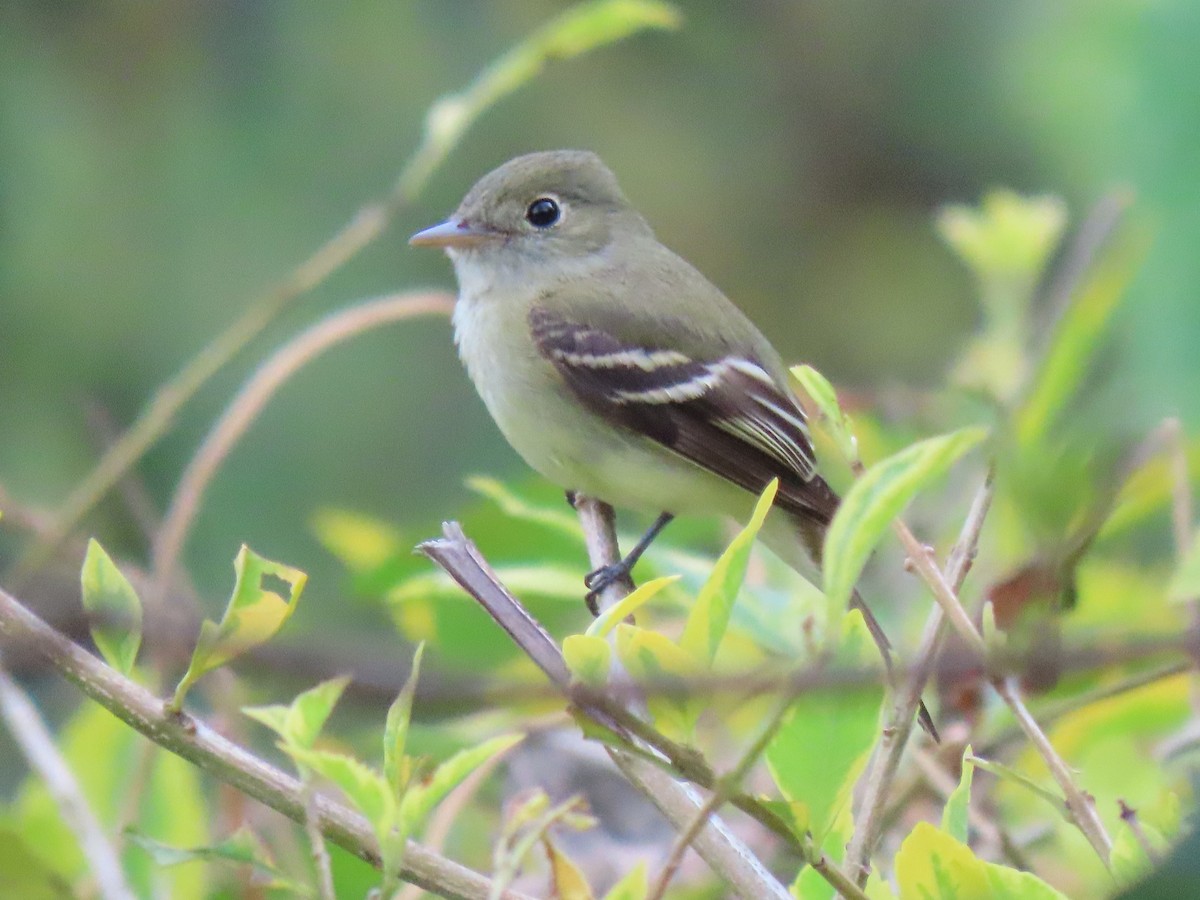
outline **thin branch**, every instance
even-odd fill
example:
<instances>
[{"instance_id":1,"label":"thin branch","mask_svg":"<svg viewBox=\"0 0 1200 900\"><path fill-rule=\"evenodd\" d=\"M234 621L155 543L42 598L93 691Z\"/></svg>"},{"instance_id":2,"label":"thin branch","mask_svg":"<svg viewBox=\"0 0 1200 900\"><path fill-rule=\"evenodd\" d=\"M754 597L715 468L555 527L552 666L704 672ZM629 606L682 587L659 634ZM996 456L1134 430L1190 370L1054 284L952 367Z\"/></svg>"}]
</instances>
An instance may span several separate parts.
<instances>
[{"instance_id":1,"label":"thin branch","mask_svg":"<svg viewBox=\"0 0 1200 900\"><path fill-rule=\"evenodd\" d=\"M301 778L302 801L304 808L304 829L307 836L316 874L319 900L337 900L333 882L331 859L321 829L316 807L316 789L313 777L309 774Z\"/></svg>"},{"instance_id":2,"label":"thin branch","mask_svg":"<svg viewBox=\"0 0 1200 900\"><path fill-rule=\"evenodd\" d=\"M1138 817L1136 810L1127 805L1123 799L1117 799L1121 819L1130 829L1139 845L1143 850L1152 865L1157 865L1160 861L1160 854L1155 848L1149 838Z\"/></svg>"},{"instance_id":3,"label":"thin branch","mask_svg":"<svg viewBox=\"0 0 1200 900\"><path fill-rule=\"evenodd\" d=\"M1006 676L989 680L993 688L1010 709L1024 732L1046 764L1065 797L1067 806L1075 822L1103 861L1107 864L1112 844L1093 802L1076 784L1071 770L1059 755L1024 704L1015 680ZM956 592L936 566L928 549L919 542L904 523L898 519L892 524L915 569L926 583L959 635L980 658L986 661L986 651L983 639L959 601Z\"/></svg>"},{"instance_id":4,"label":"thin branch","mask_svg":"<svg viewBox=\"0 0 1200 900\"><path fill-rule=\"evenodd\" d=\"M70 682L113 714L161 746L245 794L256 799L300 824L305 818L302 788L298 780L265 762L191 717L166 714L162 700L113 670L43 622L7 592L0 589L0 634L33 650ZM412 841L405 851L403 878L447 897L478 900L489 897L490 880ZM315 803L322 831L329 840L378 868L382 862L369 822L343 805L320 796Z\"/></svg>"},{"instance_id":5,"label":"thin branch","mask_svg":"<svg viewBox=\"0 0 1200 900\"><path fill-rule=\"evenodd\" d=\"M198 510L205 491L223 460L281 386L305 365L330 348L376 327L422 315L449 314L453 304L452 296L439 292L412 292L388 296L352 306L327 316L282 346L253 373L210 430L180 478L154 546L154 594L161 596L168 588L192 522Z\"/></svg>"},{"instance_id":6,"label":"thin branch","mask_svg":"<svg viewBox=\"0 0 1200 900\"><path fill-rule=\"evenodd\" d=\"M70 768L56 746L52 737L29 697L8 675L0 662L0 715L31 767L43 780L65 823L74 835L94 877L98 893L105 900L135 900L135 895L128 884L115 849L109 842L101 825L84 796Z\"/></svg>"},{"instance_id":7,"label":"thin branch","mask_svg":"<svg viewBox=\"0 0 1200 900\"><path fill-rule=\"evenodd\" d=\"M947 632L947 621L941 606L935 605L931 610L924 629L920 648L901 690L894 692L892 708L882 730L880 738L859 781L859 801L854 817L856 826L847 850L846 861L847 870L859 885L864 884L869 873L869 861L881 835L886 800L911 733L920 699L935 665ZM975 496L947 564L946 576L957 593L973 563L983 525L989 511L994 491L994 472L990 469Z\"/></svg>"},{"instance_id":8,"label":"thin branch","mask_svg":"<svg viewBox=\"0 0 1200 900\"><path fill-rule=\"evenodd\" d=\"M557 644L502 584L485 559L455 521L443 524L444 538L422 543L416 548L442 567L464 590L477 600L553 683L574 700L584 695L572 689L569 672ZM698 853L737 894L748 898L789 898L788 893L753 854L718 818L710 819L693 842ZM637 754L606 748L617 767L659 810L678 830L686 827L703 803L692 786L681 784L659 766ZM581 711L619 735L629 736L623 721L634 717L613 715L609 709L583 699Z\"/></svg>"}]
</instances>

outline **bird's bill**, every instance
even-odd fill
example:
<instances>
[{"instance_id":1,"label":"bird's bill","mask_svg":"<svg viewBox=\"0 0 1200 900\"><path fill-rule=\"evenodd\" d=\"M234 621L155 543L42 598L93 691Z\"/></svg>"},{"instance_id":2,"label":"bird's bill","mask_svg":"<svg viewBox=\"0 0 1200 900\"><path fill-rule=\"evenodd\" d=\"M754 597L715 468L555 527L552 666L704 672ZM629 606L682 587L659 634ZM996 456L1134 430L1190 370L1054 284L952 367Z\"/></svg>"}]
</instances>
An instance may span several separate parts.
<instances>
[{"instance_id":1,"label":"bird's bill","mask_svg":"<svg viewBox=\"0 0 1200 900\"><path fill-rule=\"evenodd\" d=\"M422 247L460 248L473 247L496 240L500 236L494 231L474 226L452 218L433 226L420 231L411 236L409 240L409 245Z\"/></svg>"}]
</instances>

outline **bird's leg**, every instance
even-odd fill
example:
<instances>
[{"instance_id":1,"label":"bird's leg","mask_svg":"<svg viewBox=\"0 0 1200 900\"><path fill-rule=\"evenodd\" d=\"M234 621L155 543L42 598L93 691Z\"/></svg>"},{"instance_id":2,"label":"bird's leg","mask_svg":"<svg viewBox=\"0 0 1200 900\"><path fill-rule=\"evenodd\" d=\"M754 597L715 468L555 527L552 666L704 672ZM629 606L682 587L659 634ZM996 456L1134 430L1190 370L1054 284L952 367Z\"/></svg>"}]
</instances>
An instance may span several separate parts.
<instances>
[{"instance_id":1,"label":"bird's leg","mask_svg":"<svg viewBox=\"0 0 1200 900\"><path fill-rule=\"evenodd\" d=\"M662 512L656 520L627 555L616 563L601 567L591 572L585 577L584 582L589 591L587 598L589 608L595 613L595 597L614 582L625 580L632 586L631 571L636 563L658 535L675 518L672 513Z\"/></svg>"}]
</instances>

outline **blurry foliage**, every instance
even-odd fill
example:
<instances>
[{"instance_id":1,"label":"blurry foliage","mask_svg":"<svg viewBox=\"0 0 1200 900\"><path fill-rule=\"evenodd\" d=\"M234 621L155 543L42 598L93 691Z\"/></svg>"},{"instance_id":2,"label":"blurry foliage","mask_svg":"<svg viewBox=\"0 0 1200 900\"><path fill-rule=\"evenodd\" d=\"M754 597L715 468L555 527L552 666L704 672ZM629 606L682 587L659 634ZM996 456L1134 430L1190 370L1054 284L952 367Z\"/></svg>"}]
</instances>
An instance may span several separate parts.
<instances>
[{"instance_id":1,"label":"blurry foliage","mask_svg":"<svg viewBox=\"0 0 1200 900\"><path fill-rule=\"evenodd\" d=\"M1010 714L977 690L976 672L944 685L939 719L970 735L943 760L958 785L946 799L917 787L894 842L876 855L870 897L1101 897L1132 886L1182 834L1195 806L1195 675L1187 673L1116 691L1152 661L1115 654L1134 637L1178 638L1192 618L1200 553L1191 521L1182 559L1166 549L1169 516L1200 468L1200 442L1140 444L1165 411L1200 418L1194 361L1197 206L1188 200L1199 119L1176 88L1194 68L1200 15L1187 4L1079 3L894 7L690 4L683 37L647 40L561 70L498 107L436 180L415 225L449 208L472 177L520 149L585 144L603 153L660 233L761 319L786 353L815 363L795 373L826 421L814 424L819 452L848 499L828 542L827 595L751 548L770 496L736 537L707 522L676 523L637 568L644 587L619 612L585 629L582 535L560 492L538 482L499 480L509 463L442 341L415 326L299 377L226 467L191 544L201 593L211 594L229 546L243 539L321 571L296 617L313 630L390 618L403 638L429 647L420 685L455 676L502 690L508 704L437 724L419 701L420 650L398 699L362 741L330 718L347 682L338 678L301 692L290 704L249 707L308 786L329 782L368 818L383 849L385 890L395 888L406 836L421 837L452 789L562 705L545 699L539 674L472 601L410 548L453 512L508 586L561 645L576 679L602 686L616 657L635 679L673 682L824 667L833 673L874 662L859 612L844 609L860 571L900 647L910 647L930 602L913 579L900 578L885 526L908 505L924 539L943 550L957 531L981 451L995 459L997 496L963 600L983 615L988 648L1018 657L1053 647L1115 651L1105 665L1051 672L1032 711L1058 710L1049 732L1115 837L1111 875L1067 818L1041 757L1013 741ZM96 454L77 407L85 395L127 422L154 384L388 179L427 102L497 51L494 33L534 32L569 49L625 33L537 33L555 4L472 3L470 16L422 2L351 11L310 5L196 5L177 0L154 7L12 3L0 11L0 174L1 416L0 473L6 491L53 506ZM248 882L279 893L309 890L311 861L292 836L247 817L180 759L154 750L98 707L85 703L61 727L58 744L99 817L112 831L133 823L121 859L139 896L226 897ZM792 834L839 862L854 827L851 791L877 735L884 689L862 685L804 691L783 714L753 785ZM494 789L461 801L448 852L467 864L585 898L601 890L562 832L591 825L575 804L533 793L501 816ZM0 812L0 891L38 898L88 888L84 859L44 785L27 777ZM274 635L296 608L305 573L245 552L222 624L208 622L176 706L193 678ZM771 698L714 690L650 695L653 726L724 766L762 732ZM96 542L83 565L83 600L104 658L136 677L142 613L134 587ZM1095 192L1119 178L1137 191L1134 220L1086 262L1059 309L1046 302ZM313 306L434 275L387 240L314 292ZM138 472L160 497L236 377L226 371ZM805 900L833 895L821 876L764 837L758 850ZM330 851L338 896L359 896L382 879L341 850ZM93 521L118 560L140 539L115 503ZM836 392L817 368L841 383L924 382L925 391ZM981 815L1019 845L1024 873L971 822ZM631 864L608 897L645 898L646 868ZM428 121L456 142L463 108L448 105ZM532 76L512 55L491 71ZM681 896L708 889L694 874L676 885ZM288 601L261 580L265 573L289 582Z\"/></svg>"}]
</instances>

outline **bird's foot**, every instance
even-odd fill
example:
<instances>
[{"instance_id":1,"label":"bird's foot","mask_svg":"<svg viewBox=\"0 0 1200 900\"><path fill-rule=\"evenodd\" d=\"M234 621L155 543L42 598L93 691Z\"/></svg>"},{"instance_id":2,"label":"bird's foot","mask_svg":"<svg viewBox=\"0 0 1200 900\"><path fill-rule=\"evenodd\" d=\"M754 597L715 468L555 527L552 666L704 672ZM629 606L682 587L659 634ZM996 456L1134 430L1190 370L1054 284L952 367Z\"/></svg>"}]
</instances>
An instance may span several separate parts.
<instances>
[{"instance_id":1,"label":"bird's foot","mask_svg":"<svg viewBox=\"0 0 1200 900\"><path fill-rule=\"evenodd\" d=\"M599 615L598 599L600 594L611 585L622 582L632 591L634 587L631 575L633 561L626 559L599 568L587 574L584 579L584 583L588 590L585 600L589 609L595 617Z\"/></svg>"}]
</instances>

